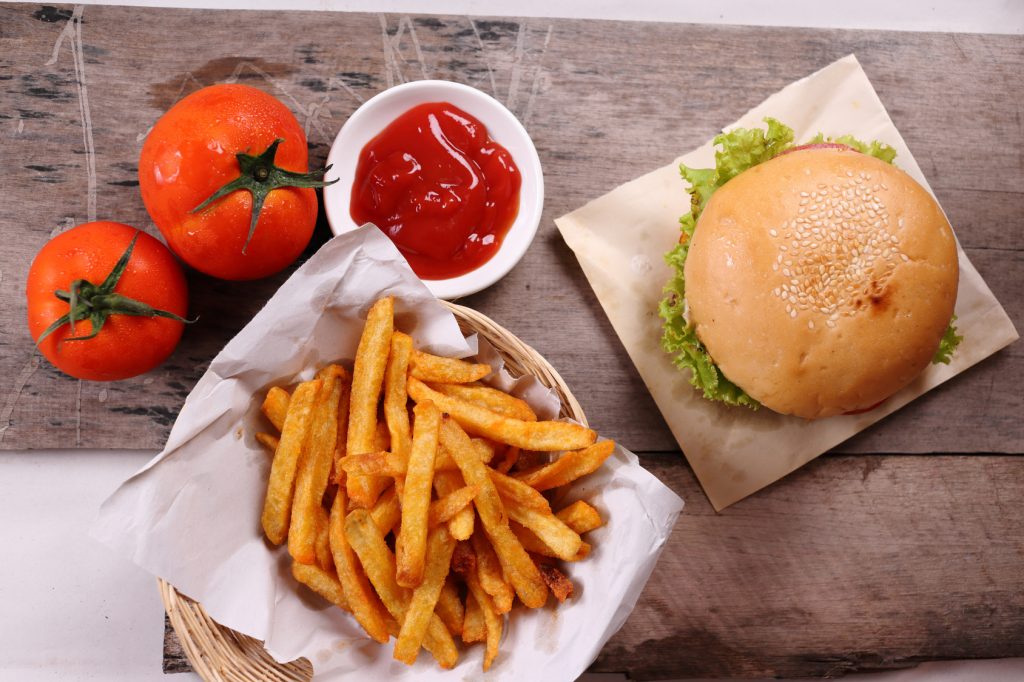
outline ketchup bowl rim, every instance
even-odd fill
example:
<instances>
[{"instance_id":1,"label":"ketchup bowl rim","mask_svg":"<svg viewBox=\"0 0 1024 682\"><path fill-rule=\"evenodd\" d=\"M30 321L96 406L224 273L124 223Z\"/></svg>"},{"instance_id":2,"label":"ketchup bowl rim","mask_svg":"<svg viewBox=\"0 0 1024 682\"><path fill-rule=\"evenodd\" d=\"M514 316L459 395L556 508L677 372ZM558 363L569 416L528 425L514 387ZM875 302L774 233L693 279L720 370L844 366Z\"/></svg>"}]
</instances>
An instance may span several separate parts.
<instances>
[{"instance_id":1,"label":"ketchup bowl rim","mask_svg":"<svg viewBox=\"0 0 1024 682\"><path fill-rule=\"evenodd\" d=\"M326 161L333 166L329 176L340 180L324 189L323 205L332 234L337 235L362 227L351 218L350 205L357 162L363 147L399 116L417 105L432 102L447 102L467 112L482 122L493 139L507 149L520 171L522 182L519 195L519 209L516 218L493 257L472 271L456 277L422 281L437 298L452 299L470 295L490 286L506 275L521 260L535 237L543 210L544 184L541 163L532 139L518 118L494 97L465 84L442 80L421 80L406 83L384 90L366 101L349 117L336 136Z\"/></svg>"}]
</instances>

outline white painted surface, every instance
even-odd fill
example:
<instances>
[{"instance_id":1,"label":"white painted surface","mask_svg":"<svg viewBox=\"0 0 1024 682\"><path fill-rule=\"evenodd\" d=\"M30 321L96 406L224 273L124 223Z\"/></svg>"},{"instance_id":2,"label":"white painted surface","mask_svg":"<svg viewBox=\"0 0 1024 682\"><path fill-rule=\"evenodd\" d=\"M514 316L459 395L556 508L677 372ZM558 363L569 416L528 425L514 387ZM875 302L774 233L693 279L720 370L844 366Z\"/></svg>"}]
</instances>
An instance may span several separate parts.
<instances>
[{"instance_id":1,"label":"white painted surface","mask_svg":"<svg viewBox=\"0 0 1024 682\"><path fill-rule=\"evenodd\" d=\"M0 516L4 527L0 553L0 680L26 682L57 680L130 680L134 682L169 682L161 671L163 630L162 607L155 579L86 536L100 502L123 480L152 457L152 452L38 451L29 453L5 452L0 455ZM176 682L187 682L197 675L171 677Z\"/></svg>"},{"instance_id":2,"label":"white painted surface","mask_svg":"<svg viewBox=\"0 0 1024 682\"><path fill-rule=\"evenodd\" d=\"M154 579L86 537L86 531L102 498L153 455L145 452L42 451L0 453L0 517L4 522L0 562L0 682L29 682L57 680L156 682L188 682L199 678L191 674L166 677L161 673L162 609ZM520 0L515 3L456 0L137 0L117 4L242 9L295 9L523 16L541 16L706 23L1024 34L1024 0L920 0L916 1L868 0L842 4L808 0L769 3L756 0L724 0L714 3L691 0ZM848 677L849 682L1014 682L1024 679L1024 659L925 664L916 670ZM613 675L587 675L587 682L609 682L623 678Z\"/></svg>"}]
</instances>

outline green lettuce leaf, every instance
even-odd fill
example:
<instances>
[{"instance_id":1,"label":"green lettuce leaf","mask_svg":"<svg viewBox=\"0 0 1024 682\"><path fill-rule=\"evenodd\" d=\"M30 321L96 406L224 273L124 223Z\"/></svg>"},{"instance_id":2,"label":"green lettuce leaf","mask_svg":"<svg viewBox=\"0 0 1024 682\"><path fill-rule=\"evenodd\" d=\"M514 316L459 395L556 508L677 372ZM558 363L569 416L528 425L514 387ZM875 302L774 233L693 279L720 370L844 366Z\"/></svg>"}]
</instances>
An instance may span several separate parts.
<instances>
[{"instance_id":1,"label":"green lettuce leaf","mask_svg":"<svg viewBox=\"0 0 1024 682\"><path fill-rule=\"evenodd\" d=\"M715 169L698 169L680 165L681 176L690 184L691 211L680 218L680 229L686 237L664 257L675 272L664 289L665 297L659 304L659 314L663 321L662 346L677 367L691 371L690 383L708 399L758 409L759 403L724 376L697 337L694 327L686 318L684 266L698 217L716 190L734 177L794 146L794 134L791 128L770 117L764 119L768 128L736 129L715 136ZM819 134L804 144L831 142L844 144L888 163L893 164L897 153L890 145L877 141L865 143L851 136L829 137ZM961 338L951 322L933 361L947 363Z\"/></svg>"},{"instance_id":2,"label":"green lettuce leaf","mask_svg":"<svg viewBox=\"0 0 1024 682\"><path fill-rule=\"evenodd\" d=\"M702 390L705 398L733 405L744 405L754 409L759 408L759 403L726 378L712 360L697 337L694 328L685 318L685 281L682 274L688 248L688 242L679 244L666 255L666 261L675 268L676 274L665 289L667 296L659 303L659 314L665 322L663 332L662 347L673 356L673 362L679 369L689 369L691 373L690 383L696 388Z\"/></svg>"},{"instance_id":3,"label":"green lettuce leaf","mask_svg":"<svg viewBox=\"0 0 1024 682\"><path fill-rule=\"evenodd\" d=\"M957 329L955 323L957 316L953 315L952 319L944 334L939 347L935 355L932 360L932 364L949 364L953 354L964 337L957 334Z\"/></svg>"}]
</instances>

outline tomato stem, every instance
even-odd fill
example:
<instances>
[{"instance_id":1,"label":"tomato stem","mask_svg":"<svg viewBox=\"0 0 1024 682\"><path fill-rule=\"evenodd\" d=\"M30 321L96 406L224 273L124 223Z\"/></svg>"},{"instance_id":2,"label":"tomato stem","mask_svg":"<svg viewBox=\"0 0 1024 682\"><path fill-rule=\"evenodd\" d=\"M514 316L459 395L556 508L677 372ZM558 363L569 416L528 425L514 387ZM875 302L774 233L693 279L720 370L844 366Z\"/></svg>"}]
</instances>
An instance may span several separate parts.
<instances>
[{"instance_id":1,"label":"tomato stem","mask_svg":"<svg viewBox=\"0 0 1024 682\"><path fill-rule=\"evenodd\" d=\"M316 188L328 186L339 180L324 181L324 177L332 166L306 173L298 173L280 168L274 164L277 148L285 140L278 138L263 152L256 156L245 153L237 153L236 157L241 171L239 177L225 184L192 210L192 213L197 213L224 196L239 190L249 191L252 196L252 210L249 230L241 252L244 255L254 233L266 197L272 190L288 187Z\"/></svg>"},{"instance_id":2,"label":"tomato stem","mask_svg":"<svg viewBox=\"0 0 1024 682\"><path fill-rule=\"evenodd\" d=\"M196 322L167 311L156 309L145 303L114 292L115 287L124 273L139 235L137 230L129 245L102 283L97 286L84 279L77 279L72 282L70 291L56 290L53 294L59 299L69 303L69 312L54 321L40 336L36 341L37 346L49 335L64 325L70 325L71 334L75 335L75 323L87 319L91 322L92 330L88 335L67 337L62 341L82 341L92 339L99 334L108 317L115 314L150 317L163 317L186 323Z\"/></svg>"}]
</instances>

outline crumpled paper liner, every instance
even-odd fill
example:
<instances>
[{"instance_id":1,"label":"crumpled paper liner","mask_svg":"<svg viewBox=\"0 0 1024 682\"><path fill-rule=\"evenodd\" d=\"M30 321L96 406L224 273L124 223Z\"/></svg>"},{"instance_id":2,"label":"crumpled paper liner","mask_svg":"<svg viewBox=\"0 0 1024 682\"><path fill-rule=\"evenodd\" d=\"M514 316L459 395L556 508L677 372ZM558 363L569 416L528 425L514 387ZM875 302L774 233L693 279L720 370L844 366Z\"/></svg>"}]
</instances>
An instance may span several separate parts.
<instances>
[{"instance_id":1,"label":"crumpled paper liner","mask_svg":"<svg viewBox=\"0 0 1024 682\"><path fill-rule=\"evenodd\" d=\"M368 639L350 615L328 604L291 578L287 548L272 548L264 539L259 522L271 458L252 436L266 427L258 411L267 387L309 379L321 365L338 360L350 367L369 305L384 294L396 295L396 327L413 335L418 347L443 355L466 356L477 350L461 336L456 320L417 279L393 244L373 225L333 238L286 281L251 322L221 351L187 399L163 451L104 501L91 535L202 604L210 616L225 626L265 641L268 651L280 662L306 656L312 663L318 680L432 679L459 680L482 679L482 645L469 648L453 671L442 671L425 651L411 668L392 659L392 644L382 646ZM586 498L599 509L607 525L586 535L594 548L588 559L568 569L578 594L558 608L513 609L497 661L485 678L496 680L573 680L586 669L631 612L682 507L682 500L639 465L635 455L619 447L600 471L578 482L565 502ZM534 380L518 380L513 390L546 415L558 414L551 393ZM481 340L480 355L486 358L494 351Z\"/></svg>"},{"instance_id":2,"label":"crumpled paper liner","mask_svg":"<svg viewBox=\"0 0 1024 682\"><path fill-rule=\"evenodd\" d=\"M949 365L932 365L910 385L869 413L810 421L779 415L763 408L756 412L707 401L688 383L689 375L676 369L660 346L661 322L656 309L672 273L662 258L679 240L678 218L690 210L690 199L678 170L680 162L692 167L714 167L714 146L709 143L661 168L617 188L556 221L562 236L576 255L594 291L715 509L720 510L777 480L904 405L1019 338L1006 313L963 252L959 250L960 278L956 309L958 330L965 338ZM850 55L780 90L728 127L763 127L763 117L772 116L794 129L798 143L821 132L830 137L851 134L862 140L882 140L897 149L896 164L931 192L929 185L854 56Z\"/></svg>"}]
</instances>

